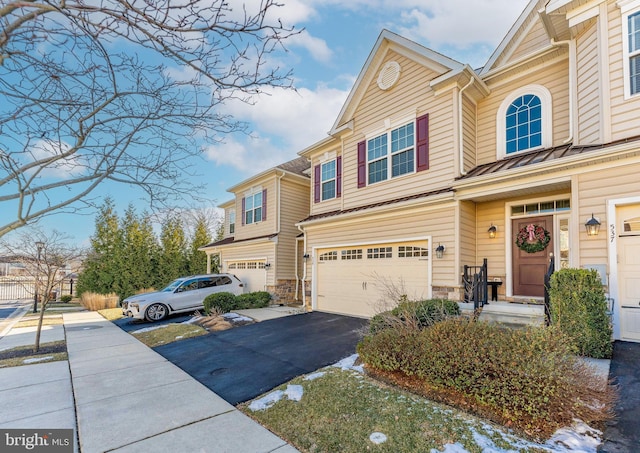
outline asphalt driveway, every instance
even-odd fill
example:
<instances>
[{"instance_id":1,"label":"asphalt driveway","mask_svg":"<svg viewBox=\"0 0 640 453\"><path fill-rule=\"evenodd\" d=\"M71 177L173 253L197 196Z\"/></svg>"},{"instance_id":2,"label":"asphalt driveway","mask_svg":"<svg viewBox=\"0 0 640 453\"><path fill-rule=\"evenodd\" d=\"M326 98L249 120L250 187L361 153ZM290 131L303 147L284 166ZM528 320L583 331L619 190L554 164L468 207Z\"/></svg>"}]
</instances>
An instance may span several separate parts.
<instances>
[{"instance_id":1,"label":"asphalt driveway","mask_svg":"<svg viewBox=\"0 0 640 453\"><path fill-rule=\"evenodd\" d=\"M336 362L354 353L356 345L360 338L362 329L369 321L364 319L318 312L313 312L275 319L164 345L153 349L233 405L252 399L297 376L308 373Z\"/></svg>"},{"instance_id":2,"label":"asphalt driveway","mask_svg":"<svg viewBox=\"0 0 640 453\"><path fill-rule=\"evenodd\" d=\"M142 329L142 328L153 327L170 323L181 323L193 318L193 313L179 313L167 316L164 320L160 321L150 322L127 317L113 321L116 325L126 332L130 332Z\"/></svg>"}]
</instances>

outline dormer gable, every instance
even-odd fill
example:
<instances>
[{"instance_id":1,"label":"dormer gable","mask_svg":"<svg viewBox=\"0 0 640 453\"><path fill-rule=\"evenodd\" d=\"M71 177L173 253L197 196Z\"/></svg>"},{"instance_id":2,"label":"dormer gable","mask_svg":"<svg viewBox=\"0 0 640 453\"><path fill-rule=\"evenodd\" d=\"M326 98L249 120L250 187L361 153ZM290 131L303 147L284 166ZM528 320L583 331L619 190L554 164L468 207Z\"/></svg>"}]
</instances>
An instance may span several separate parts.
<instances>
[{"instance_id":1,"label":"dormer gable","mask_svg":"<svg viewBox=\"0 0 640 453\"><path fill-rule=\"evenodd\" d=\"M387 30L383 30L379 36L346 100L329 133L334 136L346 129L353 129L352 121L355 113L368 88L375 79L378 88L384 91L392 89L401 77L403 68L395 61L388 59L388 55L392 52L417 62L422 65L440 75L453 71L462 71L464 65L452 59L420 45Z\"/></svg>"}]
</instances>

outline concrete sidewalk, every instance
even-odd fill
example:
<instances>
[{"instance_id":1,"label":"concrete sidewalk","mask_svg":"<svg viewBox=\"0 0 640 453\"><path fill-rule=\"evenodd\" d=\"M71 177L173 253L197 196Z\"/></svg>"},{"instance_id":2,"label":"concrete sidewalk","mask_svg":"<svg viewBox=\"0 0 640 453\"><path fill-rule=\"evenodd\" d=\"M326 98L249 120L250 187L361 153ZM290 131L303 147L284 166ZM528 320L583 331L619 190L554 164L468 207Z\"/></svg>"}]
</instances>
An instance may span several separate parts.
<instances>
[{"instance_id":1,"label":"concrete sidewalk","mask_svg":"<svg viewBox=\"0 0 640 453\"><path fill-rule=\"evenodd\" d=\"M239 411L158 354L95 312L78 312L63 314L69 360L4 369L0 369L0 399L3 403L0 413L0 428L77 428L79 447L75 450L84 453L112 451L123 452L266 452L289 453L298 451ZM34 342L26 332L20 332L18 337Z\"/></svg>"}]
</instances>

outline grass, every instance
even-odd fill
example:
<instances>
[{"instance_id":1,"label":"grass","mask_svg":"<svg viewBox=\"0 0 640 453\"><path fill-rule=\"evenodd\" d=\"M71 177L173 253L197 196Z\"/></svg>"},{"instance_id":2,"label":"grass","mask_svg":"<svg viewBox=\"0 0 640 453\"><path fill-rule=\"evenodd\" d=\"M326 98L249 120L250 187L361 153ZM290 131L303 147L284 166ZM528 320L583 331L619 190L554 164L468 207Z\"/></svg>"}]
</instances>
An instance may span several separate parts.
<instances>
[{"instance_id":1,"label":"grass","mask_svg":"<svg viewBox=\"0 0 640 453\"><path fill-rule=\"evenodd\" d=\"M102 309L98 310L98 313L102 315L103 317L109 321L112 321L120 319L124 316L122 313L122 309L118 307L119 308L112 308Z\"/></svg>"},{"instance_id":2,"label":"grass","mask_svg":"<svg viewBox=\"0 0 640 453\"><path fill-rule=\"evenodd\" d=\"M458 443L471 453L479 453L486 451L512 451L530 452L547 451L540 446L515 436L504 429L450 407L436 403L394 387L388 386L354 371L344 371L334 367L322 369L324 375L312 381L299 377L277 388L284 391L288 385L302 385L304 393L299 402L284 398L267 409L254 412L248 408L250 403L245 403L239 406L242 411L275 433L291 443L302 452L340 452L344 453L370 451L400 453L438 451L442 451L445 445ZM370 440L370 436L377 431L387 436L387 441L378 445Z\"/></svg>"},{"instance_id":3,"label":"grass","mask_svg":"<svg viewBox=\"0 0 640 453\"><path fill-rule=\"evenodd\" d=\"M39 320L39 315L33 315L35 316L24 317L17 323L15 324L13 328L37 327ZM59 325L63 325L63 319L61 315L57 315L49 316L45 315L43 319L43 326Z\"/></svg>"},{"instance_id":4,"label":"grass","mask_svg":"<svg viewBox=\"0 0 640 453\"><path fill-rule=\"evenodd\" d=\"M34 354L33 345L21 346L14 348L0 351L0 368L20 366L29 364L29 360L37 360L32 363L40 363L64 360L68 360L65 341L50 342L41 344L38 352ZM37 359L47 359L45 360L39 360Z\"/></svg>"},{"instance_id":5,"label":"grass","mask_svg":"<svg viewBox=\"0 0 640 453\"><path fill-rule=\"evenodd\" d=\"M136 338L149 347L154 347L174 342L178 340L195 337L207 334L207 330L199 326L190 324L166 324L150 330L147 330L139 333L134 331L133 334Z\"/></svg>"}]
</instances>

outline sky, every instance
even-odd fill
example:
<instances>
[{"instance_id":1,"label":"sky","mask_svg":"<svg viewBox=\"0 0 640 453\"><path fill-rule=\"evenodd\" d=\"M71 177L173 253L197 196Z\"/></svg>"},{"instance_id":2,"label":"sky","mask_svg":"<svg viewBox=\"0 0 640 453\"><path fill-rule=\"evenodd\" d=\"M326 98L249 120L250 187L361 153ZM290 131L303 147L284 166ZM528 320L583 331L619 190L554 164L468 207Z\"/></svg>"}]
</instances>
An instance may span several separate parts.
<instances>
[{"instance_id":1,"label":"sky","mask_svg":"<svg viewBox=\"0 0 640 453\"><path fill-rule=\"evenodd\" d=\"M293 69L295 90L271 89L250 105L239 102L225 105L224 112L248 123L251 134L228 135L223 143L205 148L198 179L206 185L205 192L200 194L216 205L234 198L226 189L269 168L297 157L297 153L325 137L332 126L381 31L387 29L474 68L483 66L528 3L524 0L279 0L284 5L274 11L283 23L304 30L286 42L287 51L273 54L270 65ZM95 213L80 215L60 214L47 217L40 222L42 229L63 231L77 243L86 244L94 231ZM111 195L120 214L130 202L142 211L148 208L143 193L127 186L108 185L97 193L102 196Z\"/></svg>"}]
</instances>

